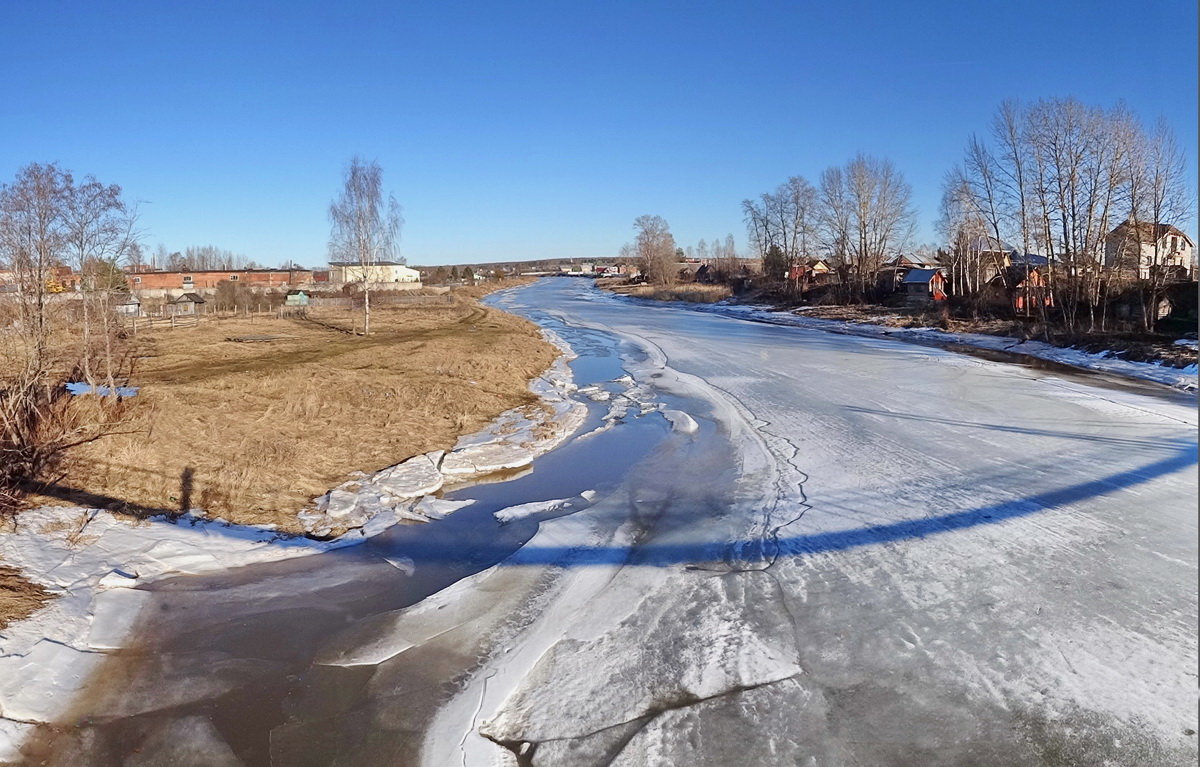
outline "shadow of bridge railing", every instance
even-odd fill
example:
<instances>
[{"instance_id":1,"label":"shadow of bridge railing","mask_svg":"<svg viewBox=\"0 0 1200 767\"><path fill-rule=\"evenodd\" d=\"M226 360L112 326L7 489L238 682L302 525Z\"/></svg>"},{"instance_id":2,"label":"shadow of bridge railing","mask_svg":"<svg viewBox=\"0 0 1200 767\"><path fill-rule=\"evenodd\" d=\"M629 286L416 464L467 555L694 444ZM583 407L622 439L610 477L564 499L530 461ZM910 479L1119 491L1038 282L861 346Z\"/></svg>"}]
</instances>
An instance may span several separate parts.
<instances>
[{"instance_id":1,"label":"shadow of bridge railing","mask_svg":"<svg viewBox=\"0 0 1200 767\"><path fill-rule=\"evenodd\" d=\"M484 535L479 539L464 540L462 527L444 522L407 527L392 540L386 534L368 545L337 548L321 556L379 557L399 553L416 564L461 567L466 563L493 562L505 566L553 566L571 568L601 565L622 565L662 567L693 564L774 562L782 557L797 557L942 535L1049 511L1138 486L1197 465L1196 442L1163 442L1167 456L1143 465L1074 484L974 508L921 519L909 519L842 530L734 541L708 541L656 543L652 540L636 546L540 546L527 543L537 531L537 519L517 520L511 527L524 531L520 535L496 536ZM118 498L64 487L39 488L40 493L102 508L111 508L127 503ZM165 515L168 523L181 512L179 508L158 508L127 504L127 512L143 516ZM241 538L252 528L206 524L205 533ZM185 472L180 484L185 490L189 478Z\"/></svg>"}]
</instances>

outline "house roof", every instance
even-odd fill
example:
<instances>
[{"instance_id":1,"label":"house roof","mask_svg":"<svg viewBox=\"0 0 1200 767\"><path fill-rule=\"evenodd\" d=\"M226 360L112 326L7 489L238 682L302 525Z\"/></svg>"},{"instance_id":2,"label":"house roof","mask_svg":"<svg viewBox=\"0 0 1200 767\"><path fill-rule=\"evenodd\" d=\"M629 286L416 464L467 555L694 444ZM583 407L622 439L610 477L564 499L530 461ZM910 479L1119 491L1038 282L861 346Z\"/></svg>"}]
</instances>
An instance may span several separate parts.
<instances>
[{"instance_id":1,"label":"house roof","mask_svg":"<svg viewBox=\"0 0 1200 767\"><path fill-rule=\"evenodd\" d=\"M173 299L168 303L176 304L189 302L201 304L205 303L205 299L197 293L189 292L190 293L185 293Z\"/></svg>"},{"instance_id":2,"label":"house roof","mask_svg":"<svg viewBox=\"0 0 1200 767\"><path fill-rule=\"evenodd\" d=\"M1015 250L1010 253L1010 258L1013 264L1025 264L1032 267L1046 267L1051 261L1050 256L1030 253L1020 254Z\"/></svg>"},{"instance_id":3,"label":"house roof","mask_svg":"<svg viewBox=\"0 0 1200 767\"><path fill-rule=\"evenodd\" d=\"M914 284L929 283L934 277L942 271L938 268L915 268L906 273L902 281L905 284Z\"/></svg>"},{"instance_id":4,"label":"house roof","mask_svg":"<svg viewBox=\"0 0 1200 767\"><path fill-rule=\"evenodd\" d=\"M935 260L928 260L920 256L914 255L899 255L884 264L886 266L904 268L909 266L922 267L934 267L937 265Z\"/></svg>"},{"instance_id":5,"label":"house roof","mask_svg":"<svg viewBox=\"0 0 1200 767\"><path fill-rule=\"evenodd\" d=\"M359 261L330 261L328 266L335 267L362 267ZM403 266L407 267L407 264L401 262L384 260L371 261L369 265L374 266Z\"/></svg>"},{"instance_id":6,"label":"house roof","mask_svg":"<svg viewBox=\"0 0 1200 767\"><path fill-rule=\"evenodd\" d=\"M1113 229L1108 236L1118 238L1135 237L1142 243L1152 243L1168 235L1175 235L1183 237L1189 245L1194 245L1190 237L1173 225L1162 223L1140 222L1135 225L1127 219Z\"/></svg>"},{"instance_id":7,"label":"house roof","mask_svg":"<svg viewBox=\"0 0 1200 767\"><path fill-rule=\"evenodd\" d=\"M1003 252L1007 253L1016 250L1013 246L1000 239L990 235L969 237L965 245L970 251L977 252Z\"/></svg>"}]
</instances>

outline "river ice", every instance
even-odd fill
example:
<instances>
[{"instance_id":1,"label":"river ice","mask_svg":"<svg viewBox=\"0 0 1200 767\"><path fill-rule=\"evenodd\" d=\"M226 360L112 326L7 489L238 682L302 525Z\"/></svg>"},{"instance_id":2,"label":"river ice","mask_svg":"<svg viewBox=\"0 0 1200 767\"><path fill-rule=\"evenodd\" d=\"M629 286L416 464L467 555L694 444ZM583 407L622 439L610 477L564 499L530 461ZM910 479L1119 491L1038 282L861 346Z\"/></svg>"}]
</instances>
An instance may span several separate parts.
<instances>
[{"instance_id":1,"label":"river ice","mask_svg":"<svg viewBox=\"0 0 1200 767\"><path fill-rule=\"evenodd\" d=\"M636 340L649 354L634 377L707 403L707 417L738 449L736 477L728 478L665 457L651 476L631 477L627 496L545 524L515 559L530 558L573 571L570 551L609 546L595 531L633 525L630 549L598 587L563 575L540 615L490 653L436 717L424 740L423 764L490 764L501 745L526 764L1042 764L1067 755L1084 763L1187 764L1195 760L1196 414L1191 400L1170 396L1154 398L932 348L740 322L674 307L633 305L577 285L544 284L510 297L509 310L552 311ZM608 512L612 521L582 527L585 517Z\"/></svg>"},{"instance_id":2,"label":"river ice","mask_svg":"<svg viewBox=\"0 0 1200 767\"><path fill-rule=\"evenodd\" d=\"M184 578L152 598L172 621L145 616L140 653L95 682L67 743L51 751L63 765L82 748L166 759L196 743L249 764L602 765L859 764L986 765L1097 764L1192 765L1196 758L1196 416L1194 400L1164 389L1159 395L893 341L753 322L665 305L645 305L598 292L583 280L549 280L491 299L562 333L576 349L590 414L577 437L534 464L532 475L444 500L468 505L421 530L219 581ZM258 696L250 702L229 687L240 675ZM610 370L611 339L620 339L623 370Z\"/></svg>"}]
</instances>

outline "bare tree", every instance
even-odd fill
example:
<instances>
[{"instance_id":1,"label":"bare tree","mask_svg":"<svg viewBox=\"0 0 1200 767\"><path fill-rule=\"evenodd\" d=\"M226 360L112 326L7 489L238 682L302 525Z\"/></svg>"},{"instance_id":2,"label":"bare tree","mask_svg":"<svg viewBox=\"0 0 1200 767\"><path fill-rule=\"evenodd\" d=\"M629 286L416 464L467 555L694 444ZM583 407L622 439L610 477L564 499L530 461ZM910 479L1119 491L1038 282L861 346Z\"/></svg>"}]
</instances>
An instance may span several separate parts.
<instances>
[{"instance_id":1,"label":"bare tree","mask_svg":"<svg viewBox=\"0 0 1200 767\"><path fill-rule=\"evenodd\" d=\"M17 289L20 329L18 336L26 346L25 364L35 378L40 378L48 364L48 349L51 327L49 315L50 286L55 268L61 264L68 236L68 228L63 215L71 197L71 178L54 164L42 165L34 163L22 169L14 183L0 190L0 244L14 273Z\"/></svg>"},{"instance_id":2,"label":"bare tree","mask_svg":"<svg viewBox=\"0 0 1200 767\"><path fill-rule=\"evenodd\" d=\"M131 355L122 346L104 306L97 316L84 312L82 324L71 310L76 297L65 294L55 274L75 257L87 262L82 284L107 270L110 281L121 246L115 245L122 220L113 211L124 211L118 192L91 179L77 187L70 174L53 165L30 164L21 170L13 184L0 188L0 261L9 263L16 277L17 291L13 301L0 303L1 318L12 332L0 334L0 420L0 513L13 512L21 495L33 484L45 482L70 448L99 439L121 428L127 407L112 386L130 373ZM82 404L68 394L66 384L86 378L102 365L110 385L105 396L90 397ZM96 267L100 261L109 265L103 270Z\"/></svg>"},{"instance_id":3,"label":"bare tree","mask_svg":"<svg viewBox=\"0 0 1200 767\"><path fill-rule=\"evenodd\" d=\"M1179 221L1188 216L1188 198L1183 191L1181 158L1168 139L1162 143L1147 138L1136 118L1124 106L1108 109L1088 106L1073 98L1041 100L1025 107L1014 102L1002 103L991 125L998 150L994 152L975 136L969 142L962 170L948 183L962 208L971 208L994 238L1017 237L1025 254L1038 247L1046 254L1049 289L1068 329L1077 330L1086 315L1089 330L1104 329L1112 284L1123 282L1128 263L1112 240L1114 223L1128 216L1128 232L1140 232L1143 222L1153 226L1173 217L1168 209L1179 208ZM1157 180L1172 179L1159 188L1170 189L1171 202L1162 207L1152 203ZM1143 291L1148 302L1158 303L1154 284ZM1131 277L1139 277L1136 263Z\"/></svg>"},{"instance_id":4,"label":"bare tree","mask_svg":"<svg viewBox=\"0 0 1200 767\"><path fill-rule=\"evenodd\" d=\"M675 283L677 277L676 266L676 246L668 224L660 215L642 215L635 220L634 227L637 233L634 245L642 272L650 283L669 286Z\"/></svg>"},{"instance_id":5,"label":"bare tree","mask_svg":"<svg viewBox=\"0 0 1200 767\"><path fill-rule=\"evenodd\" d=\"M1130 223L1137 234L1138 268L1141 277L1141 247L1143 239L1152 240L1149 262L1145 275L1142 312L1143 326L1148 331L1153 329L1168 273L1163 245L1168 240L1164 234L1170 227L1181 225L1192 213L1192 200L1187 191L1184 157L1169 126L1161 119L1150 134L1140 132L1136 135L1137 149L1130 153L1134 159L1130 164ZM1150 231L1149 237L1142 236L1145 231Z\"/></svg>"},{"instance_id":6,"label":"bare tree","mask_svg":"<svg viewBox=\"0 0 1200 767\"><path fill-rule=\"evenodd\" d=\"M824 243L831 256L841 262L847 269L858 297L863 298L885 260L890 256L899 255L911 239L915 224L915 212L911 203L911 189L891 161L860 154L841 168L831 168L822 173L819 195L822 207L821 217Z\"/></svg>"},{"instance_id":7,"label":"bare tree","mask_svg":"<svg viewBox=\"0 0 1200 767\"><path fill-rule=\"evenodd\" d=\"M382 170L377 161L367 161L355 155L345 173L343 191L329 207L331 226L329 249L330 261L357 264L363 292L363 335L370 335L370 287L379 261L395 260L402 221L399 205L393 196L384 197L382 189Z\"/></svg>"},{"instance_id":8,"label":"bare tree","mask_svg":"<svg viewBox=\"0 0 1200 767\"><path fill-rule=\"evenodd\" d=\"M981 261L983 246L989 239L989 225L980 212L972 187L960 165L951 170L944 181L940 210L941 214L937 226L948 245L950 280L958 294L973 298L980 287L979 278L983 271Z\"/></svg>"},{"instance_id":9,"label":"bare tree","mask_svg":"<svg viewBox=\"0 0 1200 767\"><path fill-rule=\"evenodd\" d=\"M770 282L780 282L786 280L791 268L809 256L816 239L818 223L818 192L804 177L793 176L771 193L762 194L758 200L744 200L742 206L752 247L763 261L764 277Z\"/></svg>"},{"instance_id":10,"label":"bare tree","mask_svg":"<svg viewBox=\"0 0 1200 767\"><path fill-rule=\"evenodd\" d=\"M68 200L64 208L67 259L79 276L78 289L82 316L81 331L83 378L90 384L96 384L93 367L93 316L99 324L99 339L111 353L112 312L110 298L114 290L125 287L118 265L136 242L134 227L136 217L121 197L121 188L116 185L104 185L89 175L79 184L74 184L68 173ZM107 363L105 372L109 386L115 386L112 353L100 355Z\"/></svg>"}]
</instances>

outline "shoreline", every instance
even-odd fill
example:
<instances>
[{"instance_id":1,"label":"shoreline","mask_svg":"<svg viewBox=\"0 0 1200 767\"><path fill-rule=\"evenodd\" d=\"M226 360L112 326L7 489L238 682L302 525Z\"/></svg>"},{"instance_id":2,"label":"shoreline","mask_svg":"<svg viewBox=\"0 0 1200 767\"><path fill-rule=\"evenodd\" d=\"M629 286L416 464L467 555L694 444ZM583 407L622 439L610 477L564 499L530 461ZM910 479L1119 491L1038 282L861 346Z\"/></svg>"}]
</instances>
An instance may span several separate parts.
<instances>
[{"instance_id":1,"label":"shoreline","mask_svg":"<svg viewBox=\"0 0 1200 767\"><path fill-rule=\"evenodd\" d=\"M147 593L137 586L181 575L212 573L253 564L310 555L356 545L396 525L437 521L456 507L431 495L441 490L483 481L503 470L518 469L561 444L583 424L587 406L570 398L576 387L568 363L576 354L561 338L543 330L543 336L561 352L549 368L528 383L539 405L506 410L483 429L460 437L451 450L421 455L329 490L323 510L307 513L308 535L281 534L269 526L239 525L193 512L183 515L127 519L105 510L45 505L23 513L17 531L0 535L0 559L17 568L24 577L51 590L57 596L31 615L0 630L0 764L19 759L22 742L40 724L53 722L69 709L75 693L110 652L125 645ZM333 532L332 523L344 529L322 540L313 531Z\"/></svg>"}]
</instances>

